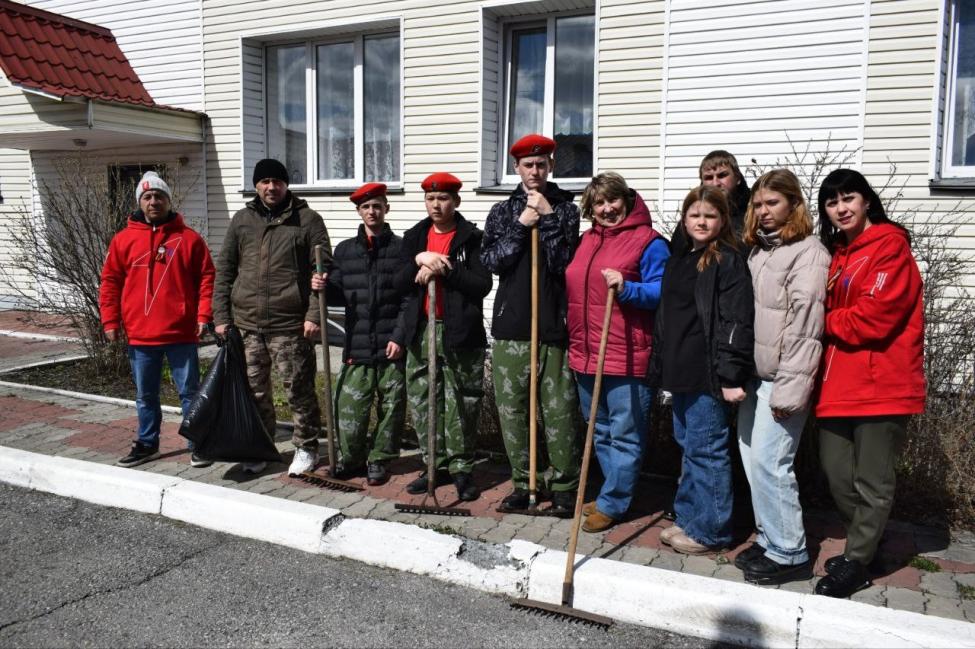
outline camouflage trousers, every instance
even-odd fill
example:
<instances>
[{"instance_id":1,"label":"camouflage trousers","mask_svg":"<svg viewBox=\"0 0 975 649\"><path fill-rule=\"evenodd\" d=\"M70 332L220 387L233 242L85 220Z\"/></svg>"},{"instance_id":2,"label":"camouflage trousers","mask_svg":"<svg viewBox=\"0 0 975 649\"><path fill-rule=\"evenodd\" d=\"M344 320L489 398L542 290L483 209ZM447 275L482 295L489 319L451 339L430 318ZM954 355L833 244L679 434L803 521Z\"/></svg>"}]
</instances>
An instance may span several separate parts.
<instances>
[{"instance_id":1,"label":"camouflage trousers","mask_svg":"<svg viewBox=\"0 0 975 649\"><path fill-rule=\"evenodd\" d=\"M358 467L365 462L383 462L399 457L400 439L405 417L405 379L404 362L389 362L378 366L362 365L344 365L336 383L335 420L340 442L342 462L347 468ZM377 419L371 450L367 447L371 409L376 401Z\"/></svg>"},{"instance_id":2,"label":"camouflage trousers","mask_svg":"<svg viewBox=\"0 0 975 649\"><path fill-rule=\"evenodd\" d=\"M578 487L581 445L576 431L576 413L579 407L577 393L566 350L557 346L540 344L538 354L538 406L539 436L544 436L547 457L540 453L538 459L539 484L543 484L541 473L551 466L552 474L548 487L554 491L573 491ZM512 482L515 488L527 489L529 482L529 407L530 385L530 345L529 341L495 340L492 355L492 369L495 394L504 444L512 470Z\"/></svg>"},{"instance_id":3,"label":"camouflage trousers","mask_svg":"<svg viewBox=\"0 0 975 649\"><path fill-rule=\"evenodd\" d=\"M436 329L438 350L437 359L437 430L436 470L448 469L451 474L469 473L473 470L475 438L483 393L485 349L448 350L443 347L443 324L437 322ZM426 461L428 437L428 348L425 328L407 351L406 367L408 400L412 419L416 429L420 448Z\"/></svg>"},{"instance_id":4,"label":"camouflage trousers","mask_svg":"<svg viewBox=\"0 0 975 649\"><path fill-rule=\"evenodd\" d=\"M265 427L270 435L274 436L276 416L272 396L271 372L273 363L281 376L287 399L293 413L294 431L291 442L297 447L317 450L321 424L320 406L315 391L316 363L313 344L299 332L264 334L242 330L242 335L247 367L247 376Z\"/></svg>"}]
</instances>

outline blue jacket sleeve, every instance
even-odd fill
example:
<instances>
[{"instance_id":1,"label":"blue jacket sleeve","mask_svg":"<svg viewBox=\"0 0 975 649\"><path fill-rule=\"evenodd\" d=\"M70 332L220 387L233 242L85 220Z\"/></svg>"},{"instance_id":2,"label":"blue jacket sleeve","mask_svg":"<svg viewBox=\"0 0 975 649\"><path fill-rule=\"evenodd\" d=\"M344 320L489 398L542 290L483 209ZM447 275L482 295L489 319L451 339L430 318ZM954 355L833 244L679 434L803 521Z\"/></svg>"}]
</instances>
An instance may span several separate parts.
<instances>
[{"instance_id":1,"label":"blue jacket sleeve","mask_svg":"<svg viewBox=\"0 0 975 649\"><path fill-rule=\"evenodd\" d=\"M622 304L631 304L638 308L650 310L656 309L660 300L662 279L666 262L670 255L669 247L663 238L658 237L647 246L640 261L641 282L624 281L623 288L618 295L618 301Z\"/></svg>"}]
</instances>

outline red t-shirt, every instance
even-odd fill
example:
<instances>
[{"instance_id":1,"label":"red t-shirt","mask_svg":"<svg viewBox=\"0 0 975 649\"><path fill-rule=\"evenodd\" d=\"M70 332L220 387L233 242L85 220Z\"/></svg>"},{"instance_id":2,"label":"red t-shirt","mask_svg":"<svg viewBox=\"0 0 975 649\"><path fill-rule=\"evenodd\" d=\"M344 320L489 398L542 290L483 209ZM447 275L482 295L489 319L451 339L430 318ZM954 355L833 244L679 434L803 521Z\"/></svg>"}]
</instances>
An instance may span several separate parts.
<instances>
[{"instance_id":1,"label":"red t-shirt","mask_svg":"<svg viewBox=\"0 0 975 649\"><path fill-rule=\"evenodd\" d=\"M428 232L426 250L448 256L451 243L456 231L456 227L447 233L438 233L435 228L431 227ZM444 311L444 304L443 283L441 278L436 278L436 319L442 319ZM429 302L427 294L424 299L424 313L429 313Z\"/></svg>"}]
</instances>

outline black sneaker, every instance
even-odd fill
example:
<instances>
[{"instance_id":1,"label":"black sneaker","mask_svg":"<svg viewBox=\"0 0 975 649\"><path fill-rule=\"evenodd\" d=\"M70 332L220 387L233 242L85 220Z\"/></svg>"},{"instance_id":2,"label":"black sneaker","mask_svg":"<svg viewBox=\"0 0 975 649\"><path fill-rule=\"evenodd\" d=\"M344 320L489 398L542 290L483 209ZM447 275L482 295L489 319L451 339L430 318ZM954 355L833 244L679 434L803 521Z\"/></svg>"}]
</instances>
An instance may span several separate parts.
<instances>
[{"instance_id":1,"label":"black sneaker","mask_svg":"<svg viewBox=\"0 0 975 649\"><path fill-rule=\"evenodd\" d=\"M895 559L883 559L878 553L867 567L868 573L876 575L884 575L897 570L907 564L904 560L899 561ZM827 559L824 565L827 574L832 574L845 560L845 556L841 554Z\"/></svg>"},{"instance_id":2,"label":"black sneaker","mask_svg":"<svg viewBox=\"0 0 975 649\"><path fill-rule=\"evenodd\" d=\"M134 442L128 454L116 462L116 466L129 467L134 467L158 458L161 456L157 447L153 447L147 446L139 442Z\"/></svg>"},{"instance_id":3,"label":"black sneaker","mask_svg":"<svg viewBox=\"0 0 975 649\"><path fill-rule=\"evenodd\" d=\"M195 452L193 452L191 456L190 463L192 467L199 468L203 468L211 466L213 464L213 460L210 460L202 457Z\"/></svg>"},{"instance_id":4,"label":"black sneaker","mask_svg":"<svg viewBox=\"0 0 975 649\"><path fill-rule=\"evenodd\" d=\"M762 554L747 564L744 570L744 578L748 582L760 585L772 585L809 579L812 573L812 563L807 559L804 563L793 565L783 565Z\"/></svg>"},{"instance_id":5,"label":"black sneaker","mask_svg":"<svg viewBox=\"0 0 975 649\"><path fill-rule=\"evenodd\" d=\"M576 496L576 491L557 491L552 493L552 504L546 512L550 515L561 518L569 518L574 515Z\"/></svg>"},{"instance_id":6,"label":"black sneaker","mask_svg":"<svg viewBox=\"0 0 975 649\"><path fill-rule=\"evenodd\" d=\"M461 473L453 476L453 480L459 500L464 501L475 501L480 495L480 490L473 482L471 474L467 473Z\"/></svg>"},{"instance_id":7,"label":"black sneaker","mask_svg":"<svg viewBox=\"0 0 975 649\"><path fill-rule=\"evenodd\" d=\"M426 493L428 485L426 472L422 472L420 476L408 484L406 489L408 493L415 495ZM435 487L443 486L452 482L448 471L441 470L436 472L435 476Z\"/></svg>"},{"instance_id":8,"label":"black sneaker","mask_svg":"<svg viewBox=\"0 0 975 649\"><path fill-rule=\"evenodd\" d=\"M858 561L845 559L839 565L834 564L833 572L822 578L815 587L816 594L837 598L847 598L856 592L871 585L866 567Z\"/></svg>"},{"instance_id":9,"label":"black sneaker","mask_svg":"<svg viewBox=\"0 0 975 649\"><path fill-rule=\"evenodd\" d=\"M389 478L385 463L381 462L370 462L367 466L367 484L371 486L376 486L384 484L388 481Z\"/></svg>"},{"instance_id":10,"label":"black sneaker","mask_svg":"<svg viewBox=\"0 0 975 649\"><path fill-rule=\"evenodd\" d=\"M510 494L503 499L496 510L503 513L520 512L527 510L529 505L529 491L521 488L515 488Z\"/></svg>"},{"instance_id":11,"label":"black sneaker","mask_svg":"<svg viewBox=\"0 0 975 649\"><path fill-rule=\"evenodd\" d=\"M753 543L753 544L737 555L734 561L734 566L740 570L745 571L750 563L763 556L764 556L765 549L757 543Z\"/></svg>"}]
</instances>

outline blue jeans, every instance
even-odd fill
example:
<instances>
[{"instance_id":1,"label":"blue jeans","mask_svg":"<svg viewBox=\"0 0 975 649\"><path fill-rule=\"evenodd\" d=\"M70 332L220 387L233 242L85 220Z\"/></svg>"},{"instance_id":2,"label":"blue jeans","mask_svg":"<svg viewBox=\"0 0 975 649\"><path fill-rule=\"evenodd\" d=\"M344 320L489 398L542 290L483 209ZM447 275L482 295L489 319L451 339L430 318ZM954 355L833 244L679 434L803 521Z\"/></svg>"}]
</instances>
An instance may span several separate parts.
<instances>
[{"instance_id":1,"label":"blue jeans","mask_svg":"<svg viewBox=\"0 0 975 649\"><path fill-rule=\"evenodd\" d=\"M199 387L199 363L196 343L151 345L131 345L127 348L137 393L136 400L138 420L138 443L154 448L158 448L162 414L159 396L164 357L168 360L172 376L179 393L183 415L186 415Z\"/></svg>"},{"instance_id":2,"label":"blue jeans","mask_svg":"<svg viewBox=\"0 0 975 649\"><path fill-rule=\"evenodd\" d=\"M691 539L710 547L724 547L732 541L731 515L733 502L731 461L729 452L730 434L728 423L729 410L728 405L707 393L673 393L673 427L676 440L683 450L682 474L675 498L676 523Z\"/></svg>"},{"instance_id":3,"label":"blue jeans","mask_svg":"<svg viewBox=\"0 0 975 649\"><path fill-rule=\"evenodd\" d=\"M639 378L604 375L594 430L594 449L605 479L596 502L597 509L602 513L616 520L621 519L630 506L640 470L649 427L649 417L654 391ZM588 420L591 406L594 374L577 374L577 385L583 417Z\"/></svg>"},{"instance_id":4,"label":"blue jeans","mask_svg":"<svg viewBox=\"0 0 975 649\"><path fill-rule=\"evenodd\" d=\"M758 529L757 541L765 550L766 556L782 565L796 565L808 560L798 486L793 467L802 431L809 411L801 411L782 421L774 421L769 403L773 385L773 381L756 381L748 386L747 395L738 412L738 434L741 457L750 487L753 508Z\"/></svg>"}]
</instances>

